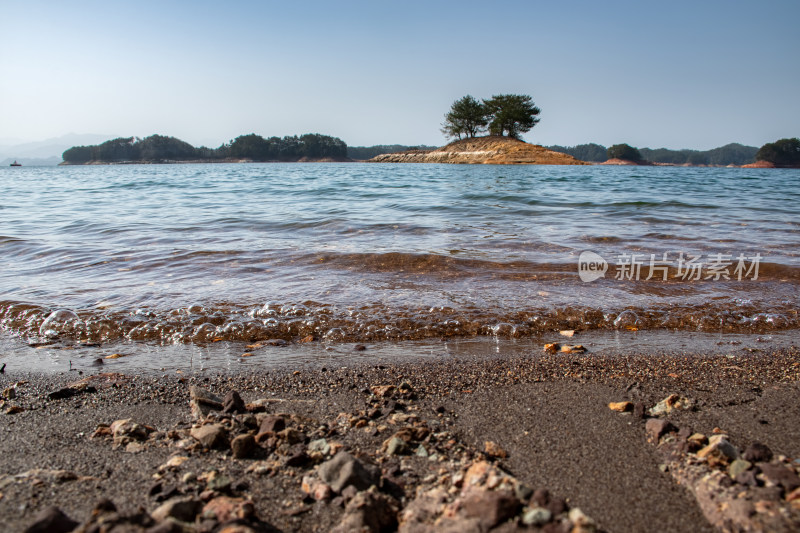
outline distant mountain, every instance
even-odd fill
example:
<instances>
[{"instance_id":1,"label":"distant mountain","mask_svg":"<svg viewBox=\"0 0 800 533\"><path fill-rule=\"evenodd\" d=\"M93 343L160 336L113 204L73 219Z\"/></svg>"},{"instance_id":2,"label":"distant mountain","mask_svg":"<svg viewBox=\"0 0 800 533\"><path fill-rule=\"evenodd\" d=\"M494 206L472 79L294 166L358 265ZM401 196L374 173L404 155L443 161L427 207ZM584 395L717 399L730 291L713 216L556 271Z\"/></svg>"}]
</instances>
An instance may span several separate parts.
<instances>
[{"instance_id":1,"label":"distant mountain","mask_svg":"<svg viewBox=\"0 0 800 533\"><path fill-rule=\"evenodd\" d=\"M18 162L25 167L34 166L56 166L62 162L62 158L53 156L48 158L29 158L25 157L21 158L8 158L0 161L0 167L5 167L14 162Z\"/></svg>"},{"instance_id":2,"label":"distant mountain","mask_svg":"<svg viewBox=\"0 0 800 533\"><path fill-rule=\"evenodd\" d=\"M69 148L76 145L97 144L113 137L107 135L70 133L66 135L39 141L8 145L0 145L0 160L8 159L18 161L24 165L45 164L58 164L64 151ZM54 157L59 160L54 163L44 163ZM34 160L39 161L34 164Z\"/></svg>"}]
</instances>

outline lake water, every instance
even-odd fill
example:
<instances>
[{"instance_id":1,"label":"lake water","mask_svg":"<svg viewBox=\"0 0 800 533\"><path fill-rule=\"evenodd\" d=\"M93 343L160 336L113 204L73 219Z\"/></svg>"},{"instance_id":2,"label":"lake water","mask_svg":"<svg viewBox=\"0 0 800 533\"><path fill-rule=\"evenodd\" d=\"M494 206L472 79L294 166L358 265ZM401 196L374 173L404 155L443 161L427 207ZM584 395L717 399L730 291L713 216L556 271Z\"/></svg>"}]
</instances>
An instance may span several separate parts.
<instances>
[{"instance_id":1,"label":"lake water","mask_svg":"<svg viewBox=\"0 0 800 533\"><path fill-rule=\"evenodd\" d=\"M59 341L203 346L216 341L299 340L310 336L326 344L480 337L530 338L557 329L606 330L676 329L690 331L757 332L797 328L800 297L800 179L799 170L652 167L404 165L354 164L258 164L136 165L0 169L0 321L3 337L34 345ZM578 262L583 256L584 278L607 267L603 278L583 282Z\"/></svg>"}]
</instances>

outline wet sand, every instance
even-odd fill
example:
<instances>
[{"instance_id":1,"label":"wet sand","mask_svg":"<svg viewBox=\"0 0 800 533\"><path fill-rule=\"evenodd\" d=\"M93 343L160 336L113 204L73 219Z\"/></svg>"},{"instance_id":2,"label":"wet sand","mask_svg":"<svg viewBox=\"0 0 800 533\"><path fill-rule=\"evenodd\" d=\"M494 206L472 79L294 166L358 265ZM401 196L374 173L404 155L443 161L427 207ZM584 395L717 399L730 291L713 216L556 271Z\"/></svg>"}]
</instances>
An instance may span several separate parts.
<instances>
[{"instance_id":1,"label":"wet sand","mask_svg":"<svg viewBox=\"0 0 800 533\"><path fill-rule=\"evenodd\" d=\"M378 465L399 506L406 508L418 489L428 489L460 468L486 459L532 489L546 489L593 519L602 531L713 531L695 497L665 470L663 456L648 439L645 421L632 414L611 411L608 402L629 401L651 407L672 393L691 398L694 408L670 412L666 418L679 428L710 435L723 430L732 444L742 450L757 440L790 462L800 454L800 349L791 348L741 355L533 354L526 356L414 361L397 364L356 363L296 371L248 369L240 373L156 377L128 376L109 386L108 380L91 381L92 387L67 398L48 398L49 394L89 374L29 375L8 367L0 377L0 390L16 385L13 399L6 400L0 420L0 516L8 531L24 531L48 505L55 505L73 520L86 524L98 499L112 499L121 514L134 514L140 506L149 513L160 505L159 494L188 494L201 498L203 473L216 469L231 478L232 494L251 499L260 522L283 531L328 531L344 518L343 501L329 498L316 502L301 490L301 479L315 471L314 462L295 466L284 459L259 473L251 467L258 461L265 465L279 453L237 460L229 450L206 450L197 445L183 448L168 439L169 431L186 432L191 427L190 388L194 384L221 396L235 389L247 403L267 397L267 411L303 417L308 440L321 434L318 425L334 428L340 412L359 422L326 434L356 456ZM396 428L388 420L397 413L414 414L431 433L443 435L439 444L423 442L440 453L440 460L388 454L381 448ZM114 449L110 438L91 437L98 427L126 417L153 428L160 435L128 449ZM160 489L153 474L174 454L189 457L177 470L163 474ZM373 386L410 385L402 397L377 395ZM497 443L504 454L486 453L486 441ZM500 529L522 524L519 517L500 524ZM11 405L23 409L7 415Z\"/></svg>"}]
</instances>

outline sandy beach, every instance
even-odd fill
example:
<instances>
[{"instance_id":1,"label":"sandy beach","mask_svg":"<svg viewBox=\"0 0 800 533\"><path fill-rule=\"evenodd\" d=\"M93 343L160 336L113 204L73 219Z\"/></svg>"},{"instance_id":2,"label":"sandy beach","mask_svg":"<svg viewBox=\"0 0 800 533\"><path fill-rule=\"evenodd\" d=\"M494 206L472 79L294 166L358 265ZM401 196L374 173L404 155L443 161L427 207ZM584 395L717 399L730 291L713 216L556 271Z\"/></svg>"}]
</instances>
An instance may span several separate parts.
<instances>
[{"instance_id":1,"label":"sandy beach","mask_svg":"<svg viewBox=\"0 0 800 533\"><path fill-rule=\"evenodd\" d=\"M734 356L675 355L549 354L465 360L414 361L395 365L359 363L309 369L212 373L202 376L145 377L111 373L24 374L7 367L0 380L6 398L0 418L0 513L9 531L71 530L106 531L126 525L125 531L344 531L362 528L366 531L504 531L528 528L550 531L632 531L797 530L799 512L796 480L800 462L800 350L789 348ZM335 469L337 463L349 463L349 478ZM757 456L762 443L772 457Z\"/></svg>"}]
</instances>

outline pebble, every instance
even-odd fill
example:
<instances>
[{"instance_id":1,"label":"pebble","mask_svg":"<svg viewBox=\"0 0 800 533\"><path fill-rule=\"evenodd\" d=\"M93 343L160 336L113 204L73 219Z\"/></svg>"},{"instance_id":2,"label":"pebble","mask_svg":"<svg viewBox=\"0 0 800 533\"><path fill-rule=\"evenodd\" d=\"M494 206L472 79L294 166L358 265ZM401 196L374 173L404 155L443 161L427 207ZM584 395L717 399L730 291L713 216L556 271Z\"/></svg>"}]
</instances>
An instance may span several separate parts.
<instances>
[{"instance_id":1,"label":"pebble","mask_svg":"<svg viewBox=\"0 0 800 533\"><path fill-rule=\"evenodd\" d=\"M219 496L209 501L203 508L201 516L205 519L213 519L221 523L228 522L234 520L246 520L254 516L255 512L255 508L253 502L239 497Z\"/></svg>"},{"instance_id":2,"label":"pebble","mask_svg":"<svg viewBox=\"0 0 800 533\"><path fill-rule=\"evenodd\" d=\"M706 459L712 467L720 464L725 465L739 458L739 451L725 438L718 438L716 435L709 440L709 444L701 450L697 452L697 456L702 459Z\"/></svg>"},{"instance_id":3,"label":"pebble","mask_svg":"<svg viewBox=\"0 0 800 533\"><path fill-rule=\"evenodd\" d=\"M742 459L736 459L732 461L728 468L729 475L732 479L736 479L739 475L743 473L752 467L752 462Z\"/></svg>"},{"instance_id":4,"label":"pebble","mask_svg":"<svg viewBox=\"0 0 800 533\"><path fill-rule=\"evenodd\" d=\"M508 457L508 452L498 444L492 441L486 441L484 445L484 452L490 457L495 458L499 458L503 459Z\"/></svg>"},{"instance_id":5,"label":"pebble","mask_svg":"<svg viewBox=\"0 0 800 533\"><path fill-rule=\"evenodd\" d=\"M236 436L231 442L231 447L234 458L241 459L250 457L253 452L256 448L256 444L255 437L250 434L245 434Z\"/></svg>"},{"instance_id":6,"label":"pebble","mask_svg":"<svg viewBox=\"0 0 800 533\"><path fill-rule=\"evenodd\" d=\"M150 515L157 521L162 522L170 518L185 522L193 522L198 513L202 510L202 502L190 496L181 496L169 500L154 510Z\"/></svg>"},{"instance_id":7,"label":"pebble","mask_svg":"<svg viewBox=\"0 0 800 533\"><path fill-rule=\"evenodd\" d=\"M634 406L632 402L626 401L620 402L612 402L608 404L608 408L613 411L618 412L623 412L632 411Z\"/></svg>"},{"instance_id":8,"label":"pebble","mask_svg":"<svg viewBox=\"0 0 800 533\"><path fill-rule=\"evenodd\" d=\"M506 521L517 514L521 506L521 502L511 493L506 491L494 491L477 490L468 492L464 497L462 503L464 516L471 518L477 518L483 528L490 529L502 522Z\"/></svg>"},{"instance_id":9,"label":"pebble","mask_svg":"<svg viewBox=\"0 0 800 533\"><path fill-rule=\"evenodd\" d=\"M645 427L648 441L652 443L658 443L660 438L665 434L675 430L674 426L668 421L656 418L652 418L647 420Z\"/></svg>"},{"instance_id":10,"label":"pebble","mask_svg":"<svg viewBox=\"0 0 800 533\"><path fill-rule=\"evenodd\" d=\"M758 463L758 467L760 468L762 477L775 485L781 486L787 493L791 492L800 487L800 477L791 469L781 464L769 463Z\"/></svg>"},{"instance_id":11,"label":"pebble","mask_svg":"<svg viewBox=\"0 0 800 533\"><path fill-rule=\"evenodd\" d=\"M25 533L67 533L72 531L80 524L67 516L58 508L53 505L42 510L36 517L34 523L25 529Z\"/></svg>"},{"instance_id":12,"label":"pebble","mask_svg":"<svg viewBox=\"0 0 800 533\"><path fill-rule=\"evenodd\" d=\"M525 525L539 527L551 521L552 513L548 510L540 507L536 507L523 512L522 521Z\"/></svg>"},{"instance_id":13,"label":"pebble","mask_svg":"<svg viewBox=\"0 0 800 533\"><path fill-rule=\"evenodd\" d=\"M769 447L759 442L753 442L748 446L743 455L745 460L750 461L754 463L759 462L768 462L772 460L773 454Z\"/></svg>"},{"instance_id":14,"label":"pebble","mask_svg":"<svg viewBox=\"0 0 800 533\"><path fill-rule=\"evenodd\" d=\"M237 391L229 391L222 400L222 411L229 414L244 413L246 412L245 404L241 397Z\"/></svg>"},{"instance_id":15,"label":"pebble","mask_svg":"<svg viewBox=\"0 0 800 533\"><path fill-rule=\"evenodd\" d=\"M190 435L206 448L212 449L222 449L227 448L228 444L227 437L227 433L224 427L220 424L215 423L193 428L190 430Z\"/></svg>"},{"instance_id":16,"label":"pebble","mask_svg":"<svg viewBox=\"0 0 800 533\"><path fill-rule=\"evenodd\" d=\"M334 492L339 493L347 486L352 485L361 490L366 490L372 485L378 483L378 477L373 469L368 468L359 460L347 452L341 451L335 455L332 459L321 464L318 469L318 474L321 480L330 485Z\"/></svg>"},{"instance_id":17,"label":"pebble","mask_svg":"<svg viewBox=\"0 0 800 533\"><path fill-rule=\"evenodd\" d=\"M647 412L652 416L658 417L667 415L674 410L691 410L694 406L694 402L688 398L674 394L671 395L659 402Z\"/></svg>"},{"instance_id":18,"label":"pebble","mask_svg":"<svg viewBox=\"0 0 800 533\"><path fill-rule=\"evenodd\" d=\"M385 452L389 456L405 454L409 452L409 448L408 443L404 440L396 436L394 436L384 442Z\"/></svg>"}]
</instances>

